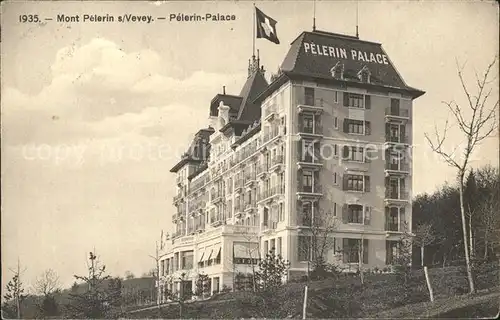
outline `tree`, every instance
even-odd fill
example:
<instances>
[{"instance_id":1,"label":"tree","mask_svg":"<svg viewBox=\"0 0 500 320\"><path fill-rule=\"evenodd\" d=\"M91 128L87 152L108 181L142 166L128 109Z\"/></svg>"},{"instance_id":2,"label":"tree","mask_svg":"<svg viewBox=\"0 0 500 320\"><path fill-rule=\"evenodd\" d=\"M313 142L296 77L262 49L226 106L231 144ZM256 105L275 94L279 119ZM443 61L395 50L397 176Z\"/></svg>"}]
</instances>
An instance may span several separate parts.
<instances>
[{"instance_id":1,"label":"tree","mask_svg":"<svg viewBox=\"0 0 500 320\"><path fill-rule=\"evenodd\" d=\"M134 279L135 277L135 276L132 272L127 270L125 273L125 279L127 280Z\"/></svg>"},{"instance_id":2,"label":"tree","mask_svg":"<svg viewBox=\"0 0 500 320\"><path fill-rule=\"evenodd\" d=\"M209 289L210 291L210 278L205 274L198 274L195 284L195 295L200 298L203 298L210 294Z\"/></svg>"},{"instance_id":3,"label":"tree","mask_svg":"<svg viewBox=\"0 0 500 320\"><path fill-rule=\"evenodd\" d=\"M432 286L429 277L427 270L427 266L425 264L425 246L435 243L437 238L435 233L430 223L421 223L416 226L415 231L415 236L413 239L414 244L420 247L421 257L421 264L424 270L424 272L431 302L433 302L434 298Z\"/></svg>"},{"instance_id":4,"label":"tree","mask_svg":"<svg viewBox=\"0 0 500 320\"><path fill-rule=\"evenodd\" d=\"M489 100L492 90L489 85L491 81L489 79L491 70L496 62L497 58L496 55L494 59L489 65L481 78L476 74L477 95L473 95L465 83L463 73L463 67L458 67L458 76L467 99L467 106L471 114L467 121L467 116L464 108L454 101L444 102L453 115L463 136L464 136L466 145L462 150L462 155L461 159L456 159L456 152L460 146L455 147L452 152L445 151L444 144L447 137L448 124L448 120L446 121L443 134L439 134L437 128L435 130L435 141L432 140L426 132L425 136L432 150L436 153L449 165L453 167L457 170L457 178L459 186L460 206L464 251L466 262L466 267L470 290L470 293L474 293L475 289L471 266L466 222L466 209L464 203L464 179L470 163L470 159L475 147L479 144L494 131L496 127L496 123L495 119L498 106L498 100L490 105Z\"/></svg>"},{"instance_id":5,"label":"tree","mask_svg":"<svg viewBox=\"0 0 500 320\"><path fill-rule=\"evenodd\" d=\"M266 255L264 259L260 261L258 266L259 268L255 275L257 281L259 285L259 289L264 290L271 290L281 286L283 282L283 278L286 276L289 266L289 262L284 260L280 255L276 255L274 249L271 249Z\"/></svg>"},{"instance_id":6,"label":"tree","mask_svg":"<svg viewBox=\"0 0 500 320\"><path fill-rule=\"evenodd\" d=\"M74 275L75 279L82 281L87 285L87 289L84 293L70 292L70 304L67 306L73 317L78 318L97 318L116 317L119 312L116 307L121 305L121 280L119 284L117 279L112 279L109 275L105 275L105 265L102 265L94 253L90 251L89 258L89 263L87 263L88 270L88 274L84 276Z\"/></svg>"},{"instance_id":7,"label":"tree","mask_svg":"<svg viewBox=\"0 0 500 320\"><path fill-rule=\"evenodd\" d=\"M185 271L177 276L171 276L166 280L166 284L170 287L175 288L172 290L165 289L165 294L166 298L179 305L179 318L182 319L185 305L185 302L190 299L191 299L192 295L191 281L187 281L188 275ZM179 285L179 290L175 289L177 282Z\"/></svg>"},{"instance_id":8,"label":"tree","mask_svg":"<svg viewBox=\"0 0 500 320\"><path fill-rule=\"evenodd\" d=\"M42 300L38 307L40 313L42 317L56 316L59 312L59 308L55 296L60 290L59 278L56 272L52 269L48 269L41 274L37 279L35 283L35 292L42 296Z\"/></svg>"},{"instance_id":9,"label":"tree","mask_svg":"<svg viewBox=\"0 0 500 320\"><path fill-rule=\"evenodd\" d=\"M21 301L25 298L23 284L21 281L21 275L22 273L20 269L20 262L18 258L17 269L8 269L15 274L12 279L7 284L6 288L6 292L4 296L5 304L4 308L8 311L13 308L18 319L22 318L21 317Z\"/></svg>"}]
</instances>

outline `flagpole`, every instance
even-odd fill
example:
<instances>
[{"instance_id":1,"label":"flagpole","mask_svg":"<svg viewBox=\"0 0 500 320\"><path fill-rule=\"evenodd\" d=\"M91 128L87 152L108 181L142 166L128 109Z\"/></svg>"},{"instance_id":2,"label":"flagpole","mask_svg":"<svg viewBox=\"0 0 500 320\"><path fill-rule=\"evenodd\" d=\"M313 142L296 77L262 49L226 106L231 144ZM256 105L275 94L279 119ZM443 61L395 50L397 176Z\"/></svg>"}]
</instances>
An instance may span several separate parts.
<instances>
[{"instance_id":1,"label":"flagpole","mask_svg":"<svg viewBox=\"0 0 500 320\"><path fill-rule=\"evenodd\" d=\"M315 21L316 21L315 15L316 11L316 0L313 0L313 31L317 30L316 29L316 25Z\"/></svg>"},{"instance_id":2,"label":"flagpole","mask_svg":"<svg viewBox=\"0 0 500 320\"><path fill-rule=\"evenodd\" d=\"M253 25L252 23L253 29L252 27L253 31L252 46L253 46L252 51L253 52L252 57L255 57L255 43L256 33L255 35L256 29L256 7L254 2L253 4Z\"/></svg>"},{"instance_id":3,"label":"flagpole","mask_svg":"<svg viewBox=\"0 0 500 320\"><path fill-rule=\"evenodd\" d=\"M356 37L359 38L358 25L358 15L359 13L358 14L359 6L358 8L359 4L359 2L360 1L356 0Z\"/></svg>"}]
</instances>

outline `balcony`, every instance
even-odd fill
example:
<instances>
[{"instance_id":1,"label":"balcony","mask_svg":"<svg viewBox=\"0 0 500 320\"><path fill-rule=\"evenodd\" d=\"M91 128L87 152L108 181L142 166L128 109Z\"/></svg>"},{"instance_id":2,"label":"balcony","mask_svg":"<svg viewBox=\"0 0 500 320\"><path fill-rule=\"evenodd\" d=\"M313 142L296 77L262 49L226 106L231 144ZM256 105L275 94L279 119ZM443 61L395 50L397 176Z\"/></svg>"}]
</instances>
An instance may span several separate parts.
<instances>
[{"instance_id":1,"label":"balcony","mask_svg":"<svg viewBox=\"0 0 500 320\"><path fill-rule=\"evenodd\" d=\"M267 232L272 231L277 229L277 222L275 221L267 220L269 221L264 221L262 224L262 230L263 232Z\"/></svg>"},{"instance_id":2,"label":"balcony","mask_svg":"<svg viewBox=\"0 0 500 320\"><path fill-rule=\"evenodd\" d=\"M203 232L205 229L205 225L204 223L202 224L196 224L195 227L195 231L198 232Z\"/></svg>"},{"instance_id":3,"label":"balcony","mask_svg":"<svg viewBox=\"0 0 500 320\"><path fill-rule=\"evenodd\" d=\"M304 155L306 156L300 157L299 155L299 160L297 163L298 168L301 169L315 169L319 170L323 165L319 157L317 156L313 156L309 154Z\"/></svg>"},{"instance_id":4,"label":"balcony","mask_svg":"<svg viewBox=\"0 0 500 320\"><path fill-rule=\"evenodd\" d=\"M173 197L173 203L175 204L181 201L182 199L183 201L183 195L181 194L179 194Z\"/></svg>"},{"instance_id":5,"label":"balcony","mask_svg":"<svg viewBox=\"0 0 500 320\"><path fill-rule=\"evenodd\" d=\"M283 184L282 186L275 186L263 191L259 194L258 201L259 202L268 201L272 201L274 198L284 194L284 192L285 188Z\"/></svg>"},{"instance_id":6,"label":"balcony","mask_svg":"<svg viewBox=\"0 0 500 320\"><path fill-rule=\"evenodd\" d=\"M386 134L385 141L386 144L407 144L409 143L409 139L408 136L404 135L392 135Z\"/></svg>"},{"instance_id":7,"label":"balcony","mask_svg":"<svg viewBox=\"0 0 500 320\"><path fill-rule=\"evenodd\" d=\"M323 136L323 127L319 124L315 124L315 125L311 127L302 125L299 125L298 131L299 137L304 138L322 138Z\"/></svg>"},{"instance_id":8,"label":"balcony","mask_svg":"<svg viewBox=\"0 0 500 320\"><path fill-rule=\"evenodd\" d=\"M402 176L407 175L410 173L409 164L401 161L394 163L386 163L385 166L385 175L388 176Z\"/></svg>"},{"instance_id":9,"label":"balcony","mask_svg":"<svg viewBox=\"0 0 500 320\"><path fill-rule=\"evenodd\" d=\"M323 196L322 189L321 185L315 185L313 186L302 186L298 187L297 191L297 195L299 200L308 199L317 199Z\"/></svg>"},{"instance_id":10,"label":"balcony","mask_svg":"<svg viewBox=\"0 0 500 320\"><path fill-rule=\"evenodd\" d=\"M234 209L234 216L237 218L241 218L243 216L244 212L244 207L243 203L236 205Z\"/></svg>"},{"instance_id":11,"label":"balcony","mask_svg":"<svg viewBox=\"0 0 500 320\"><path fill-rule=\"evenodd\" d=\"M222 201L224 196L224 193L220 190L218 190L211 194L211 202L213 203L217 203Z\"/></svg>"},{"instance_id":12,"label":"balcony","mask_svg":"<svg viewBox=\"0 0 500 320\"><path fill-rule=\"evenodd\" d=\"M409 111L408 109L395 108L387 107L385 110L385 116L386 122L392 122L401 123L409 120L410 116Z\"/></svg>"},{"instance_id":13,"label":"balcony","mask_svg":"<svg viewBox=\"0 0 500 320\"><path fill-rule=\"evenodd\" d=\"M246 174L244 180L244 184L245 186L249 186L256 182L256 174L255 172L251 172Z\"/></svg>"},{"instance_id":14,"label":"balcony","mask_svg":"<svg viewBox=\"0 0 500 320\"><path fill-rule=\"evenodd\" d=\"M254 199L253 201L249 201L245 203L245 207L244 205L245 211L246 213L250 213L256 210L256 202Z\"/></svg>"},{"instance_id":15,"label":"balcony","mask_svg":"<svg viewBox=\"0 0 500 320\"><path fill-rule=\"evenodd\" d=\"M317 115L321 114L323 111L324 106L324 102L322 98L318 99L319 98L315 99L311 97L306 97L306 98L303 104L300 104L297 106L299 113L309 112Z\"/></svg>"},{"instance_id":16,"label":"balcony","mask_svg":"<svg viewBox=\"0 0 500 320\"><path fill-rule=\"evenodd\" d=\"M262 137L261 146L263 146L271 142L272 141L276 141L279 139L276 139L282 135L284 130L282 126L275 126L270 128L272 129L268 132L264 133Z\"/></svg>"},{"instance_id":17,"label":"balcony","mask_svg":"<svg viewBox=\"0 0 500 320\"><path fill-rule=\"evenodd\" d=\"M182 186L183 182L183 177L179 176L177 176L176 179L176 183L178 186Z\"/></svg>"},{"instance_id":18,"label":"balcony","mask_svg":"<svg viewBox=\"0 0 500 320\"><path fill-rule=\"evenodd\" d=\"M409 200L409 192L406 190L400 190L399 192L396 190L391 190L386 186L385 198L385 202L388 203L401 203L408 202Z\"/></svg>"},{"instance_id":19,"label":"balcony","mask_svg":"<svg viewBox=\"0 0 500 320\"><path fill-rule=\"evenodd\" d=\"M385 227L385 231L390 232L401 232L400 228L399 227L398 223L386 223Z\"/></svg>"},{"instance_id":20,"label":"balcony","mask_svg":"<svg viewBox=\"0 0 500 320\"><path fill-rule=\"evenodd\" d=\"M271 165L269 169L269 171L277 171L281 169L284 163L284 157L281 155L277 155L272 158Z\"/></svg>"},{"instance_id":21,"label":"balcony","mask_svg":"<svg viewBox=\"0 0 500 320\"><path fill-rule=\"evenodd\" d=\"M236 193L240 192L242 189L244 184L243 179L235 179L234 184L235 182L235 186L234 189Z\"/></svg>"},{"instance_id":22,"label":"balcony","mask_svg":"<svg viewBox=\"0 0 500 320\"><path fill-rule=\"evenodd\" d=\"M258 178L265 177L267 175L268 171L269 168L266 165L262 164L258 166L257 169L256 177Z\"/></svg>"},{"instance_id":23,"label":"balcony","mask_svg":"<svg viewBox=\"0 0 500 320\"><path fill-rule=\"evenodd\" d=\"M272 121L277 115L277 105L275 104L269 106L263 110L263 116L265 121Z\"/></svg>"}]
</instances>

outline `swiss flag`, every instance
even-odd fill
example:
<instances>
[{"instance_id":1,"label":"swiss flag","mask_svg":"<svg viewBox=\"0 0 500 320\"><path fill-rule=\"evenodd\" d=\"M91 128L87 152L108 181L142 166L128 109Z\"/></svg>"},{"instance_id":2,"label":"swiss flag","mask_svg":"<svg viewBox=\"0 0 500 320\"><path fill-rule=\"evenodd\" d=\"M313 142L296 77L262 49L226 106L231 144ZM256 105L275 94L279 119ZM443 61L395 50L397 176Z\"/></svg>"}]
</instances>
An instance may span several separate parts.
<instances>
[{"instance_id":1,"label":"swiss flag","mask_svg":"<svg viewBox=\"0 0 500 320\"><path fill-rule=\"evenodd\" d=\"M263 38L267 39L272 42L278 44L280 43L277 34L276 27L277 21L268 16L256 7L255 6L256 14L256 38Z\"/></svg>"}]
</instances>

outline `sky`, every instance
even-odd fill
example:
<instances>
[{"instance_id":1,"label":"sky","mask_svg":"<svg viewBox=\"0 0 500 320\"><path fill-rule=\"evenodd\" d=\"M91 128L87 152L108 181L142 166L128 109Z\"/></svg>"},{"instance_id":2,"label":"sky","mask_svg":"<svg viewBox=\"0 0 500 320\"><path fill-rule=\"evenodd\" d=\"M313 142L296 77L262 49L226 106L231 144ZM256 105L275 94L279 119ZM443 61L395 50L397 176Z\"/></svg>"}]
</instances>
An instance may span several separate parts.
<instances>
[{"instance_id":1,"label":"sky","mask_svg":"<svg viewBox=\"0 0 500 320\"><path fill-rule=\"evenodd\" d=\"M207 125L210 100L226 86L227 93L238 94L246 78L248 60L252 53L252 2L241 1L197 2L57 2L2 2L1 32L1 107L2 125L1 158L2 197L1 228L2 278L10 277L19 257L24 269L23 278L28 288L45 269L52 268L59 274L62 284L67 287L74 281L73 275L86 273L85 261L89 251L95 250L111 274L122 276L128 270L139 276L153 267L154 262L150 257L162 229L168 231L173 210L172 199L175 192L175 176L168 171L176 162L197 130ZM454 182L454 171L432 153L425 140L424 133L432 133L435 125L442 127L450 115L442 101L456 100L460 104L466 103L457 74L457 62L464 67L466 83L474 89L474 71L481 73L498 53L498 7L494 2L422 1L361 1L359 5L359 31L361 39L380 42L405 81L411 86L424 90L426 94L414 101L413 135L414 139L413 186L414 195L435 190L446 181ZM278 21L277 30L281 44L277 45L262 39L255 40L268 76L277 70L289 48L289 44L303 31L312 29L313 6L311 1L255 2L262 11ZM356 3L352 1L316 1L316 29L354 35L356 21ZM107 14L116 16L125 14L163 16L168 19L145 23L57 22L56 17L61 15ZM488 164L498 166L498 132L482 143L473 155L472 167ZM170 14L201 14L234 14L237 20L221 22L187 22L169 21ZM451 148L463 142L454 123L451 127L446 147ZM38 14L42 23L21 23L24 14ZM492 81L492 101L498 99L498 77ZM498 74L498 63L493 73Z\"/></svg>"}]
</instances>

